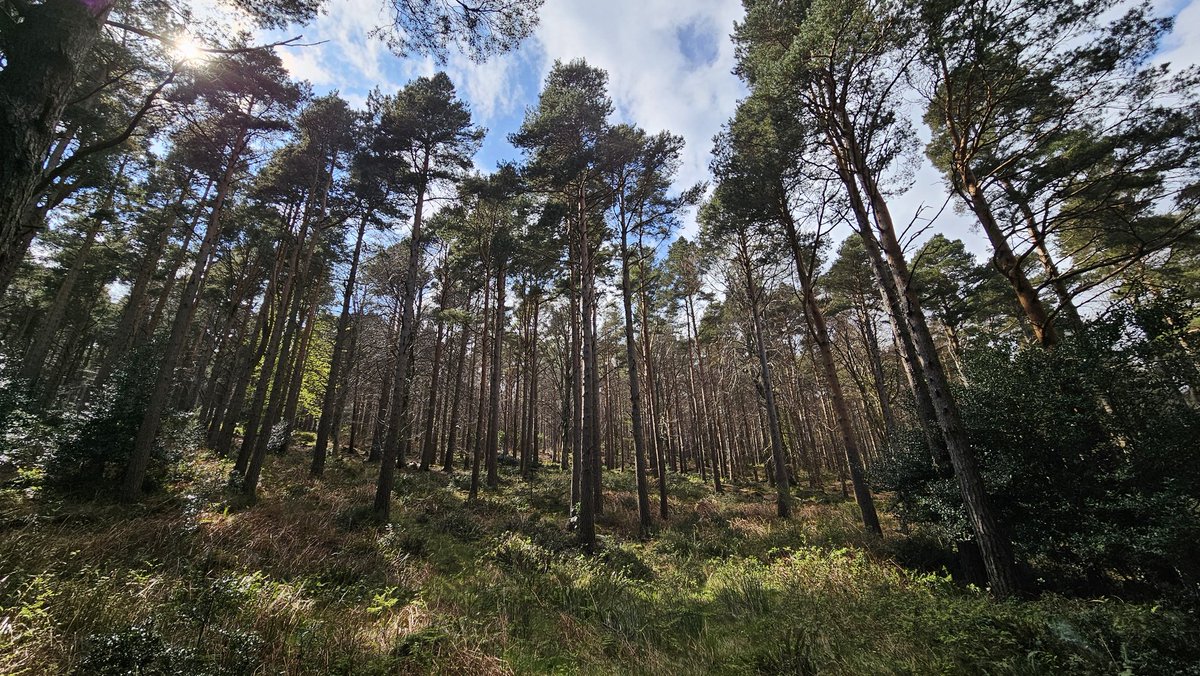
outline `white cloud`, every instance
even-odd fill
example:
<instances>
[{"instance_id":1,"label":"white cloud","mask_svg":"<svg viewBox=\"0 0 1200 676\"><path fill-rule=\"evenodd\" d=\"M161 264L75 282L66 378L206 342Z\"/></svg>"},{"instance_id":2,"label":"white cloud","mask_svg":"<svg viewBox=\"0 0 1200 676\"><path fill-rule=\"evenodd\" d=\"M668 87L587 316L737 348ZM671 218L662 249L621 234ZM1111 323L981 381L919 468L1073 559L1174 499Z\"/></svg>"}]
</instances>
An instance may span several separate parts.
<instances>
[{"instance_id":1,"label":"white cloud","mask_svg":"<svg viewBox=\"0 0 1200 676\"><path fill-rule=\"evenodd\" d=\"M337 79L321 61L320 52L306 48L285 48L277 50L284 67L293 78L306 80L315 85L337 84Z\"/></svg>"},{"instance_id":2,"label":"white cloud","mask_svg":"<svg viewBox=\"0 0 1200 676\"><path fill-rule=\"evenodd\" d=\"M712 138L746 92L731 71L735 62L729 34L742 12L740 0L699 0L684 4L669 0L619 0L603 3L557 0L544 5L537 34L518 50L479 64L453 53L445 67L482 126L536 102L537 90L527 91L531 78L540 83L556 59L582 58L607 71L618 117L653 132L667 130L683 136L686 142L678 183L680 189L708 178L707 164ZM328 12L303 29L305 42L325 41L319 46L286 50L281 53L290 74L320 87L338 88L350 100L360 104L363 92L375 86L391 92L412 77L434 74L439 68L431 58L396 59L370 31L388 20L380 0L341 0L328 5ZM681 32L695 43L689 45L690 60L679 42ZM694 224L689 222L686 231L694 233Z\"/></svg>"},{"instance_id":3,"label":"white cloud","mask_svg":"<svg viewBox=\"0 0 1200 676\"><path fill-rule=\"evenodd\" d=\"M1170 2L1160 9L1167 14L1177 11L1173 32L1164 41L1163 48L1155 60L1160 63L1169 63L1178 68L1200 65L1200 0L1192 0L1180 8L1178 2Z\"/></svg>"},{"instance_id":4,"label":"white cloud","mask_svg":"<svg viewBox=\"0 0 1200 676\"><path fill-rule=\"evenodd\" d=\"M307 79L315 85L341 90L348 99L364 100L361 92L377 86L385 91L395 90L402 83L392 80L396 69L409 77L425 64L415 59L398 60L380 39L371 37L372 30L389 22L385 6L380 0L339 0L329 4L326 12L298 31L294 28L271 34L277 40L284 32L290 38L302 32L304 43L317 43L310 46L281 48L279 52L286 68L296 79Z\"/></svg>"},{"instance_id":5,"label":"white cloud","mask_svg":"<svg viewBox=\"0 0 1200 676\"><path fill-rule=\"evenodd\" d=\"M471 105L472 111L477 121L484 123L498 115L504 115L517 109L525 102L536 96L536 92L524 91L519 82L519 69L528 67L527 50L496 56L482 64L477 64L460 54L451 54L446 69L459 92Z\"/></svg>"}]
</instances>

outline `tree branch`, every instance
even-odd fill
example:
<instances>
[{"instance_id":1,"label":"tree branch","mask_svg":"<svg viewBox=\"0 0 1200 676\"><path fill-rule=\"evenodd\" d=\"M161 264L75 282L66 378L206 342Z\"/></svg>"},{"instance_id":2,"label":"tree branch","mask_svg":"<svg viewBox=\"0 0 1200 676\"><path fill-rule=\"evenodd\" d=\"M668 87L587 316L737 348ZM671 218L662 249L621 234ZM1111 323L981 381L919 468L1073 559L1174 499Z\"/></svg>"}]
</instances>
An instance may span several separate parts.
<instances>
[{"instance_id":1,"label":"tree branch","mask_svg":"<svg viewBox=\"0 0 1200 676\"><path fill-rule=\"evenodd\" d=\"M148 94L140 108L127 125L124 130L115 136L83 147L78 150L69 158L48 174L39 182L35 190L39 194L50 186L56 180L66 174L77 164L86 157L105 150L111 149L129 139L152 108L159 93L174 80L179 71L174 68L164 80L160 83Z\"/></svg>"},{"instance_id":2,"label":"tree branch","mask_svg":"<svg viewBox=\"0 0 1200 676\"><path fill-rule=\"evenodd\" d=\"M299 35L288 39L267 44L237 48L199 47L199 51L207 53L228 55L239 54L271 49L282 46L304 47L321 45L328 41L322 41L310 43L302 43L296 42L304 37ZM169 46L174 45L176 40L120 21L107 20L105 24L115 28L143 36Z\"/></svg>"}]
</instances>

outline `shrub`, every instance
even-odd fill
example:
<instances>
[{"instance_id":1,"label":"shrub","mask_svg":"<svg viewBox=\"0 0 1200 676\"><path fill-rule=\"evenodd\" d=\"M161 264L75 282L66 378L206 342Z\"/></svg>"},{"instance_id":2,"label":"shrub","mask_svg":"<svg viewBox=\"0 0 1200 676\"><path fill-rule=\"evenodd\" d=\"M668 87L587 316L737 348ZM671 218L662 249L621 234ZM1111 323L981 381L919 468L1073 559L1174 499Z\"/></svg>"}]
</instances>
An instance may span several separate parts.
<instances>
[{"instance_id":1,"label":"shrub","mask_svg":"<svg viewBox=\"0 0 1200 676\"><path fill-rule=\"evenodd\" d=\"M200 671L193 651L170 644L150 623L144 623L116 632L94 636L88 639L86 651L76 673L100 676L122 676L126 674L142 674L148 676L166 676L182 673L206 673Z\"/></svg>"},{"instance_id":2,"label":"shrub","mask_svg":"<svg viewBox=\"0 0 1200 676\"><path fill-rule=\"evenodd\" d=\"M44 474L45 466L57 447L61 435L57 427L48 423L34 413L35 405L30 399L25 384L10 374L8 365L0 359L0 478L6 483L10 482L21 488L36 488Z\"/></svg>"},{"instance_id":3,"label":"shrub","mask_svg":"<svg viewBox=\"0 0 1200 676\"><path fill-rule=\"evenodd\" d=\"M633 580L648 582L655 579L654 569L649 566L632 546L624 545L606 548L601 556L601 560L611 569L620 573Z\"/></svg>"},{"instance_id":4,"label":"shrub","mask_svg":"<svg viewBox=\"0 0 1200 676\"><path fill-rule=\"evenodd\" d=\"M93 403L80 411L64 415L64 434L62 442L47 461L47 479L62 488L77 489L98 488L101 484L115 480L127 460L143 416L157 373L157 349L153 344L131 351L116 368L104 387L104 392L92 399ZM167 469L178 457L168 451L168 444L156 443L146 481L152 485L161 483Z\"/></svg>"},{"instance_id":5,"label":"shrub","mask_svg":"<svg viewBox=\"0 0 1200 676\"><path fill-rule=\"evenodd\" d=\"M1146 328L1153 323L1131 310L1092 325L1086 334L1065 341L1052 352L1031 345L1014 351L992 347L967 355L966 384L956 391L971 443L979 455L987 487L1021 557L1054 587L1076 591L1147 590L1147 586L1193 587L1200 579L1200 562L1192 549L1200 534L1200 422L1200 414L1179 395L1180 367L1171 368L1160 337ZM910 434L897 439L893 456L877 468L879 487L895 492L894 509L906 521L933 526L947 540L963 540L969 532L954 478L937 474L919 437Z\"/></svg>"}]
</instances>

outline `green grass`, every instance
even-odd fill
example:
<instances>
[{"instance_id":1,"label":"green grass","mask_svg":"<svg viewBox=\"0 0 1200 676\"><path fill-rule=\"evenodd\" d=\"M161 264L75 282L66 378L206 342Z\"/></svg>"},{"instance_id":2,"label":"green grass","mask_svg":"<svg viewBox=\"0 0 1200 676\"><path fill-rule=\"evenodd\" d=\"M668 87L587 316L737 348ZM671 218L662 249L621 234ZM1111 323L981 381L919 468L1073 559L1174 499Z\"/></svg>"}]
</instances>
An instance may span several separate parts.
<instances>
[{"instance_id":1,"label":"green grass","mask_svg":"<svg viewBox=\"0 0 1200 676\"><path fill-rule=\"evenodd\" d=\"M352 460L332 459L324 480L310 479L303 451L286 456L270 458L258 506L239 510L224 488L228 466L215 460L197 460L184 467L171 488L136 507L76 502L37 492L8 490L0 494L0 673L162 674L623 673L677 674L1200 673L1200 631L1186 610L1101 599L1044 598L996 602L978 590L958 587L946 575L906 571L891 556L903 537L890 530L883 543L869 538L858 527L853 504L834 494L801 496L793 520L776 519L770 494L759 488L732 488L717 496L696 479L677 478L672 488L672 518L647 541L637 541L632 474L606 473L605 509L599 520L600 550L593 558L581 554L565 524L567 474L550 469L528 483L506 474L502 488L468 504L463 474L401 473L390 524L380 527L369 519L374 469Z\"/></svg>"}]
</instances>

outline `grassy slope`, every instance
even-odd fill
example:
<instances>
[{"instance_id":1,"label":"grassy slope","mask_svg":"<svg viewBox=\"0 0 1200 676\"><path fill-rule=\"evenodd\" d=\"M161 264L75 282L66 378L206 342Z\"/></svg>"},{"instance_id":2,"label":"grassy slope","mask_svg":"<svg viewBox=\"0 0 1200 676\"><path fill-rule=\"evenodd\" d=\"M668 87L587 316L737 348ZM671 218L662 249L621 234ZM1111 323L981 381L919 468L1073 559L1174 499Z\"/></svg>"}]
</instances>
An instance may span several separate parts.
<instances>
[{"instance_id":1,"label":"grassy slope","mask_svg":"<svg viewBox=\"0 0 1200 676\"><path fill-rule=\"evenodd\" d=\"M0 500L0 673L596 673L1179 673L1194 669L1200 638L1194 619L1182 612L1115 601L1054 598L996 603L939 575L911 573L890 562L889 550L900 536L872 543L857 528L852 504L838 497L806 497L790 522L775 518L769 496L759 488L733 489L718 497L696 480L679 479L672 488L673 518L648 542L631 541L637 520L631 473L608 473L601 553L592 560L579 555L564 524L566 475L549 469L528 484L507 473L501 490L467 505L465 475L403 473L399 478L392 525L379 529L364 520L373 488L373 469L353 460L334 460L323 482L308 478L302 452L269 459L264 492L256 508L234 510L223 490L226 464L204 459L185 467L170 490L134 507L54 500L7 491Z\"/></svg>"}]
</instances>

